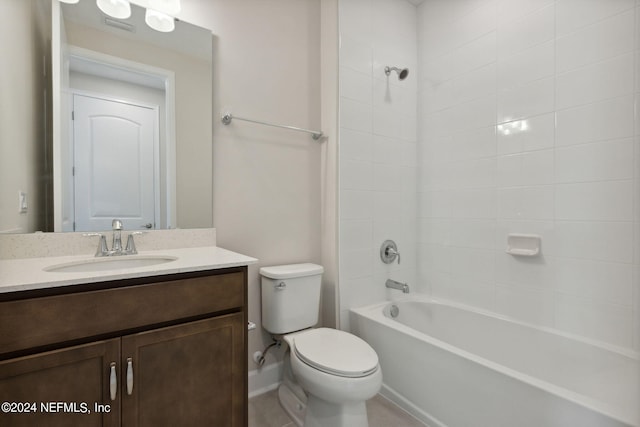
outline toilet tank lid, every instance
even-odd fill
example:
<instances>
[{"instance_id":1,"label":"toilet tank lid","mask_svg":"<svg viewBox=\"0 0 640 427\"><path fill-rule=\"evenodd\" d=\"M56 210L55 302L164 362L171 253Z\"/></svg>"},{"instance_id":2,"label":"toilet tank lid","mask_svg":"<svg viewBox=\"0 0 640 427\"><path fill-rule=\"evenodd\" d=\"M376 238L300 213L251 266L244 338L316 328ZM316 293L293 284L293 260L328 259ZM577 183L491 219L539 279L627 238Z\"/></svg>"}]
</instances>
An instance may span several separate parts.
<instances>
[{"instance_id":1,"label":"toilet tank lid","mask_svg":"<svg viewBox=\"0 0 640 427\"><path fill-rule=\"evenodd\" d=\"M265 277L275 279L286 279L310 276L315 275L322 274L324 270L322 266L310 263L303 263L299 264L294 264L264 267L260 268L259 273Z\"/></svg>"}]
</instances>

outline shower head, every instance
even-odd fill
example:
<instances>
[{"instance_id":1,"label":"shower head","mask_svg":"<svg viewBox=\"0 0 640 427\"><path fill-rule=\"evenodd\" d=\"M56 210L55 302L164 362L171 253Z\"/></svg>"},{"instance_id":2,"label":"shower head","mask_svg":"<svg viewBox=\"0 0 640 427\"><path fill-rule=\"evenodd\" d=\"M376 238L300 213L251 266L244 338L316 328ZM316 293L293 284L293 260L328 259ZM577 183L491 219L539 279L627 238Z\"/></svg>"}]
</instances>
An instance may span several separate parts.
<instances>
[{"instance_id":1,"label":"shower head","mask_svg":"<svg viewBox=\"0 0 640 427\"><path fill-rule=\"evenodd\" d=\"M408 68L403 68L403 69L396 67L392 67L386 66L384 71L387 76L389 76L391 72L392 71L396 71L398 74L398 79L402 81L403 80L408 76L409 72Z\"/></svg>"}]
</instances>

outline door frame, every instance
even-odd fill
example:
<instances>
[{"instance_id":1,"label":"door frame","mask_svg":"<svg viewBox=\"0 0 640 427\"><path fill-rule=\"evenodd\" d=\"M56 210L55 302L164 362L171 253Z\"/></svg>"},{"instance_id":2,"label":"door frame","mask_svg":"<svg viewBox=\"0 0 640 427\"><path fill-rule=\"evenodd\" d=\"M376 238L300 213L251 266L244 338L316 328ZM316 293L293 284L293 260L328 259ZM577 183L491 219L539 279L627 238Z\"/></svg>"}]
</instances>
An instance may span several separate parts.
<instances>
[{"instance_id":1,"label":"door frame","mask_svg":"<svg viewBox=\"0 0 640 427\"><path fill-rule=\"evenodd\" d=\"M164 177L165 199L164 210L160 204L160 185L156 185L155 193L157 206L155 214L156 228L175 228L177 223L176 190L176 150L175 97L175 75L173 71L140 63L67 44L64 54L67 65L71 57L120 69L126 72L139 74L152 79L159 79L164 82L165 96L165 119L164 144L165 160L160 159L159 154L154 147L154 161L160 167L154 172L158 174L157 183L161 183L159 169L163 167L165 171ZM73 211L73 200L64 200L64 193L63 189L69 182L73 183L72 169L62 167L73 159L63 159L65 151L73 156L73 150L65 150L65 144L73 149L73 136L69 135L66 141L54 135L53 149L54 153L53 157L54 181L60 183L54 191L54 231L73 231L73 222L65 220L65 212ZM143 102L111 97L96 93L90 94L85 91L70 89L63 98L68 99L68 105L72 105L74 93L123 102L131 101L135 105L146 106ZM71 129L73 125L71 112L65 117L60 117ZM165 212L165 221L161 222L160 215L161 210ZM155 137L159 137L157 128Z\"/></svg>"},{"instance_id":2,"label":"door frame","mask_svg":"<svg viewBox=\"0 0 640 427\"><path fill-rule=\"evenodd\" d=\"M153 131L153 168L154 200L154 224L159 227L161 219L160 212L161 208L160 197L160 149L159 126L159 106L131 99L125 99L92 91L71 89L70 95L73 111L75 111L75 95L92 98L149 109L153 111L155 118L155 125ZM75 125L72 121L69 144L69 151L72 157L71 162L72 166L75 167ZM71 180L68 184L72 190L73 197L71 201L73 223L75 232L75 225L76 221L75 214L75 203L76 197L74 175L72 175Z\"/></svg>"}]
</instances>

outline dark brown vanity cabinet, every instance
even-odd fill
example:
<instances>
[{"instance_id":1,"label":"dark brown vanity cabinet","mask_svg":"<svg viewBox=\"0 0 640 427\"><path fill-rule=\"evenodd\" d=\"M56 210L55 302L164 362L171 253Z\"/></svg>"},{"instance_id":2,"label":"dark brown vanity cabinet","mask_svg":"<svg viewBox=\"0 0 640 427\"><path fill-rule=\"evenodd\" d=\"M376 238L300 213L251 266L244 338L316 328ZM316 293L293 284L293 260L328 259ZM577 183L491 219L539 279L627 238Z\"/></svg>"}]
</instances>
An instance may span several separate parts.
<instances>
[{"instance_id":1,"label":"dark brown vanity cabinet","mask_svg":"<svg viewBox=\"0 0 640 427\"><path fill-rule=\"evenodd\" d=\"M228 269L70 287L3 295L0 305L0 403L9 402L0 414L0 426L223 426L238 427L247 425L247 365L246 266Z\"/></svg>"}]
</instances>

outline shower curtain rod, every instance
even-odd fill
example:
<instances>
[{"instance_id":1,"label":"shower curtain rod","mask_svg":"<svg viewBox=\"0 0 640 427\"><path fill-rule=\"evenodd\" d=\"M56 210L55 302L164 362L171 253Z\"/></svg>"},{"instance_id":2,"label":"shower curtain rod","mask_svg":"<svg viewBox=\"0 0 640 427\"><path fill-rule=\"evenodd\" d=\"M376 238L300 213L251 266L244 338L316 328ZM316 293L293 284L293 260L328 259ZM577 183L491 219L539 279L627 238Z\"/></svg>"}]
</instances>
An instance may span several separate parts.
<instances>
[{"instance_id":1,"label":"shower curtain rod","mask_svg":"<svg viewBox=\"0 0 640 427\"><path fill-rule=\"evenodd\" d=\"M318 131L310 130L292 126L282 125L270 123L262 121L239 117L231 114L232 113L224 113L221 120L223 124L228 125L232 122L233 119L254 123L268 126L286 129L296 131L307 133L311 134L312 138L317 141L323 136L323 131Z\"/></svg>"}]
</instances>

